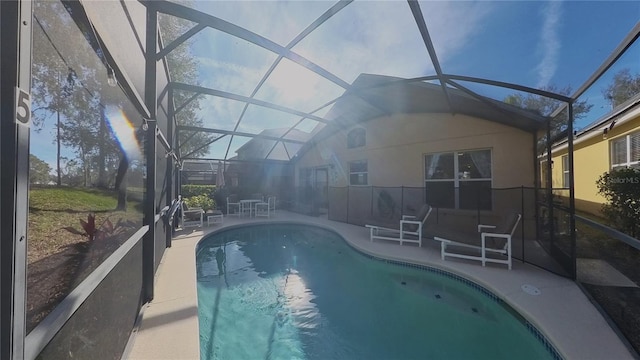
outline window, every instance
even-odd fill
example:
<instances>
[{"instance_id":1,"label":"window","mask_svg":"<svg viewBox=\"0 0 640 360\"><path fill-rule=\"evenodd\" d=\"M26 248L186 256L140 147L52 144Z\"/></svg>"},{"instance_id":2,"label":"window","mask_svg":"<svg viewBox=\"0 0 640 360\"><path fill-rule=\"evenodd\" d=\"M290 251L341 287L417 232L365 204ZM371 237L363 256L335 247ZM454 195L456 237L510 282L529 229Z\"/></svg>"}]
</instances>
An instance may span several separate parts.
<instances>
[{"instance_id":1,"label":"window","mask_svg":"<svg viewBox=\"0 0 640 360\"><path fill-rule=\"evenodd\" d=\"M491 150L463 151L432 154L425 155L425 175L426 201L430 204L437 207L467 209L491 209L491 185L492 179Z\"/></svg>"},{"instance_id":2,"label":"window","mask_svg":"<svg viewBox=\"0 0 640 360\"><path fill-rule=\"evenodd\" d=\"M368 185L368 165L366 160L349 162L350 180L350 185Z\"/></svg>"},{"instance_id":3,"label":"window","mask_svg":"<svg viewBox=\"0 0 640 360\"><path fill-rule=\"evenodd\" d=\"M635 133L629 134L611 141L611 146L610 150L611 156L611 169L630 167L640 169L640 132Z\"/></svg>"},{"instance_id":4,"label":"window","mask_svg":"<svg viewBox=\"0 0 640 360\"><path fill-rule=\"evenodd\" d=\"M569 172L569 162L568 155L564 155L563 157L562 155L562 170L563 176L562 181L562 185L565 189L570 187Z\"/></svg>"},{"instance_id":5,"label":"window","mask_svg":"<svg viewBox=\"0 0 640 360\"><path fill-rule=\"evenodd\" d=\"M349 149L354 148L361 147L366 145L366 134L365 129L361 128L357 128L350 131L347 136L347 144Z\"/></svg>"}]
</instances>

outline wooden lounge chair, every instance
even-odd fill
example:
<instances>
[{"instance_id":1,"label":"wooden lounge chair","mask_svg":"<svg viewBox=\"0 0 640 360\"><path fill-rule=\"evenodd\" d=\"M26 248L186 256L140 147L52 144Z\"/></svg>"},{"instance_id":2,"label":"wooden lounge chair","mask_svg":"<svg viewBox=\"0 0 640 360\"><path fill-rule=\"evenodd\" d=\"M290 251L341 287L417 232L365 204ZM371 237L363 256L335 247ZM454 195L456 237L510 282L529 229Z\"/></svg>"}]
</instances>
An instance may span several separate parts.
<instances>
[{"instance_id":1,"label":"wooden lounge chair","mask_svg":"<svg viewBox=\"0 0 640 360\"><path fill-rule=\"evenodd\" d=\"M487 262L504 264L508 265L510 271L512 267L512 237L521 219L521 215L514 213L506 218L501 225L497 226L489 225L478 225L479 237L469 238L468 236L452 235L447 235L435 236L434 240L441 242L441 257L444 261L446 256L451 257L481 261L484 267ZM480 251L479 255L469 253L470 248L473 252ZM487 256L489 254L494 255L493 257ZM455 237L456 240L448 239Z\"/></svg>"},{"instance_id":2,"label":"wooden lounge chair","mask_svg":"<svg viewBox=\"0 0 640 360\"><path fill-rule=\"evenodd\" d=\"M370 242L375 239L397 241L402 245L404 242L413 243L417 243L421 248L422 240L422 234L423 226L432 210L431 206L425 203L415 216L403 215L401 220L399 229L394 229L371 225L366 225L364 226L370 229Z\"/></svg>"}]
</instances>

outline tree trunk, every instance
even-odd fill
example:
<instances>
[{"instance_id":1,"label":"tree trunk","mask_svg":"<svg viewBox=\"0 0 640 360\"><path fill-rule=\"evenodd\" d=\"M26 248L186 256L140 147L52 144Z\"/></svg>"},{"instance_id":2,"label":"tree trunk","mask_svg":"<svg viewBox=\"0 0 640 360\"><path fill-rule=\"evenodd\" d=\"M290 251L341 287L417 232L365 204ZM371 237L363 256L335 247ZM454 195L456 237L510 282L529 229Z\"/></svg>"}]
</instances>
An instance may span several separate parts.
<instances>
[{"instance_id":1,"label":"tree trunk","mask_svg":"<svg viewBox=\"0 0 640 360\"><path fill-rule=\"evenodd\" d=\"M127 157L123 154L121 157L116 176L115 183L115 188L118 194L117 199L117 205L116 210L125 211L127 204L126 196L127 192L126 185L126 177L127 171L129 167L129 163Z\"/></svg>"},{"instance_id":2,"label":"tree trunk","mask_svg":"<svg viewBox=\"0 0 640 360\"><path fill-rule=\"evenodd\" d=\"M107 189L107 179L105 171L105 143L106 129L105 116L103 113L100 118L100 124L98 134L98 157L97 161L98 171L98 177L97 186L102 189Z\"/></svg>"},{"instance_id":3,"label":"tree trunk","mask_svg":"<svg viewBox=\"0 0 640 360\"><path fill-rule=\"evenodd\" d=\"M61 166L60 162L61 158L61 129L60 112L61 111L57 110L57 139L56 137L57 145L57 186L60 187L61 185Z\"/></svg>"}]
</instances>

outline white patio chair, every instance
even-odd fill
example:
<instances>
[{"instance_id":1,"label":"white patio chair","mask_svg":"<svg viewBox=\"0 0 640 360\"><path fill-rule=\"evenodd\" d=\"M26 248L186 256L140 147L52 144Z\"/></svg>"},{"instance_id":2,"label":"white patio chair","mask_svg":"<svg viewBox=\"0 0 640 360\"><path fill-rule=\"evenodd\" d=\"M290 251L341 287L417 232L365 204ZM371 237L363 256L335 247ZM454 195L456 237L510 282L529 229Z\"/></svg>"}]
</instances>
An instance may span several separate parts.
<instances>
[{"instance_id":1,"label":"white patio chair","mask_svg":"<svg viewBox=\"0 0 640 360\"><path fill-rule=\"evenodd\" d=\"M242 215L241 214L241 205L238 199L237 195L231 194L233 195L228 196L227 199L227 216L233 215L238 216ZM232 208L236 210L236 212L232 213L231 212Z\"/></svg>"},{"instance_id":2,"label":"white patio chair","mask_svg":"<svg viewBox=\"0 0 640 360\"><path fill-rule=\"evenodd\" d=\"M482 261L482 267L488 262L493 263L506 264L511 271L512 266L512 237L521 219L521 214L513 213L504 220L501 225L497 226L489 225L478 225L479 238L472 238L462 235L449 235L435 236L434 240L441 242L441 258L450 257ZM479 251L479 255L469 253L468 250ZM448 239L455 237L456 240ZM494 255L493 257L487 255ZM497 255L502 257L495 257Z\"/></svg>"},{"instance_id":3,"label":"white patio chair","mask_svg":"<svg viewBox=\"0 0 640 360\"><path fill-rule=\"evenodd\" d=\"M180 218L181 220L181 228L192 227L203 227L203 217L204 211L200 208L189 208L183 200L181 209L182 213Z\"/></svg>"},{"instance_id":4,"label":"white patio chair","mask_svg":"<svg viewBox=\"0 0 640 360\"><path fill-rule=\"evenodd\" d=\"M263 216L270 217L272 212L275 212L275 207L276 197L274 196L270 196L267 198L267 202L263 202L255 204L255 216Z\"/></svg>"},{"instance_id":5,"label":"white patio chair","mask_svg":"<svg viewBox=\"0 0 640 360\"><path fill-rule=\"evenodd\" d=\"M406 242L411 243L417 243L421 248L423 226L425 223L432 210L431 206L425 203L415 216L407 215L403 215L400 224L400 229L394 229L371 225L366 225L364 226L370 229L370 242L375 239L396 241L400 242L401 245Z\"/></svg>"}]
</instances>

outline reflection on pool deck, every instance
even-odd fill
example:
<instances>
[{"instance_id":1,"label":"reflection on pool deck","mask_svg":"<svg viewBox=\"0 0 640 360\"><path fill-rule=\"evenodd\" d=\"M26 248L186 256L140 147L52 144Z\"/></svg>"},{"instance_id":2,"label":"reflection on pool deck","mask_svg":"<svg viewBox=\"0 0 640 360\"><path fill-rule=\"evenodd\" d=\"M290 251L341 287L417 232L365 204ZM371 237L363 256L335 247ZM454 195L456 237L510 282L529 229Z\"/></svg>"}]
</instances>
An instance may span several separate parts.
<instances>
[{"instance_id":1,"label":"reflection on pool deck","mask_svg":"<svg viewBox=\"0 0 640 360\"><path fill-rule=\"evenodd\" d=\"M135 359L199 359L199 339L196 282L195 248L198 242L205 234L225 228L246 224L258 223L290 222L311 224L334 230L360 251L381 257L432 266L463 276L491 290L538 328L555 346L566 359L634 359L631 354L600 314L574 282L533 266L514 260L513 270L509 271L503 266L498 265L483 267L476 261L453 260L441 261L438 243L429 240L423 241L423 248L407 245L400 246L396 243L370 242L368 229L361 227L283 211L278 211L275 217L268 219L241 218L229 217L221 224L178 232L172 243L172 247L166 251L156 276L154 300L144 308L141 320L131 339L124 358ZM538 296L524 291L523 285L531 285L540 290Z\"/></svg>"}]
</instances>

